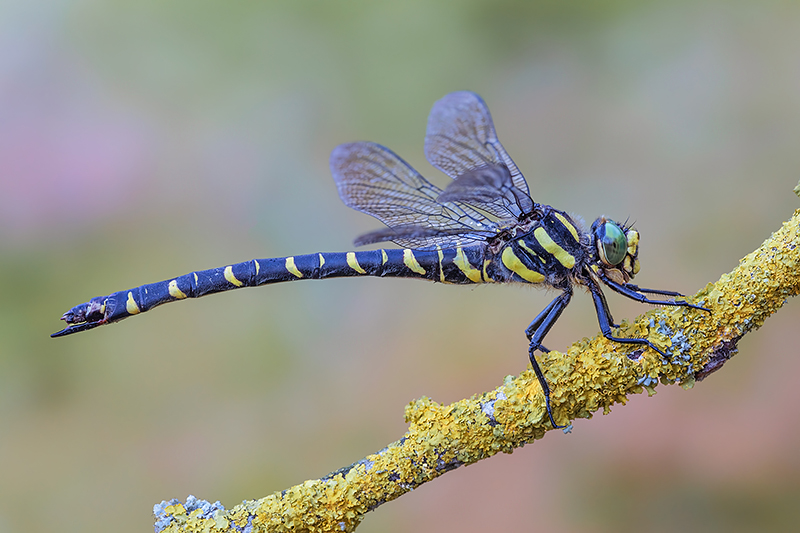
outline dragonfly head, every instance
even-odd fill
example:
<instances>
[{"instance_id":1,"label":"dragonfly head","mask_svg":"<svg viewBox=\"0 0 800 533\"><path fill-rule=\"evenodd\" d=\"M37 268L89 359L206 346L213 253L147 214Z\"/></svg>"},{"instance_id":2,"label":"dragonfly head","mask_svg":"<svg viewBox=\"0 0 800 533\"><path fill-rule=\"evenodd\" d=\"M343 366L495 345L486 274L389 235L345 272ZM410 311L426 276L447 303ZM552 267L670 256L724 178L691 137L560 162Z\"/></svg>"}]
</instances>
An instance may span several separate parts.
<instances>
[{"instance_id":1,"label":"dragonfly head","mask_svg":"<svg viewBox=\"0 0 800 533\"><path fill-rule=\"evenodd\" d=\"M609 278L618 283L625 284L639 272L638 250L639 236L638 232L630 226L622 225L604 217L600 217L592 225L592 233L599 266Z\"/></svg>"}]
</instances>

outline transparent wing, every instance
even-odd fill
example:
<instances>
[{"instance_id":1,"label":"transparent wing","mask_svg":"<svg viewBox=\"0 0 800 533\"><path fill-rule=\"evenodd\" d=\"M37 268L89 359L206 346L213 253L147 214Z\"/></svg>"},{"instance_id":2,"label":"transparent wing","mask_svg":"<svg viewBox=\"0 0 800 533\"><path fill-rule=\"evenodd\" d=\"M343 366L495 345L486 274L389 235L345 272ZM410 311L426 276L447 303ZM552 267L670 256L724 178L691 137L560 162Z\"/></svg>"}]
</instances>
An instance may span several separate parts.
<instances>
[{"instance_id":1,"label":"transparent wing","mask_svg":"<svg viewBox=\"0 0 800 533\"><path fill-rule=\"evenodd\" d=\"M425 144L425 155L430 163L456 180L463 176L487 170L496 175L493 180L498 197L480 204L469 201L471 205L487 211L499 217L509 217L509 211L516 216L530 211L534 206L524 177L498 140L488 108L480 96L471 92L463 91L449 94L435 103L429 116ZM451 201L461 197L453 195Z\"/></svg>"},{"instance_id":2,"label":"transparent wing","mask_svg":"<svg viewBox=\"0 0 800 533\"><path fill-rule=\"evenodd\" d=\"M390 240L403 247L414 248L431 248L437 245L445 247L483 240L497 233L497 225L483 214L457 201L437 201L443 191L429 182L392 151L378 144L367 142L357 142L338 146L333 150L330 160L331 171L342 200L348 206L377 218L389 227L364 235L356 240L357 245Z\"/></svg>"},{"instance_id":3,"label":"transparent wing","mask_svg":"<svg viewBox=\"0 0 800 533\"><path fill-rule=\"evenodd\" d=\"M530 213L533 208L533 202L531 198L513 185L509 171L505 166L497 165L491 165L478 168L462 174L449 184L438 198L439 202L457 202L464 203L488 212L502 220L516 220L521 213Z\"/></svg>"}]
</instances>

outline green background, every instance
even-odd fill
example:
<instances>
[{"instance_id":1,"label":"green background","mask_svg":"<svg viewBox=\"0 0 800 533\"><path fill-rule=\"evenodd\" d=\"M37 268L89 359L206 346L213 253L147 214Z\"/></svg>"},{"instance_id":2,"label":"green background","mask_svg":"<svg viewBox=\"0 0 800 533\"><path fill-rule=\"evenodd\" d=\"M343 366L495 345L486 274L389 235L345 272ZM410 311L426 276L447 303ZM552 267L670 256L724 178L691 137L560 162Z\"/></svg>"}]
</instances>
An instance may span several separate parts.
<instances>
[{"instance_id":1,"label":"green background","mask_svg":"<svg viewBox=\"0 0 800 533\"><path fill-rule=\"evenodd\" d=\"M359 2L56 1L47 3L0 0L0 532L152 531L152 504L190 494L231 507L348 465L403 435L403 406L424 394L445 403L491 389L526 368L525 326L556 293L513 287L458 288L405 280L351 279L289 284L229 293L162 308L116 325L61 339L49 339L64 311L90 297L252 258L350 249L353 237L380 224L342 205L329 174L327 156L338 143L368 139L388 146L441 186L448 180L425 163L422 148L427 115L433 102L451 90L476 90L490 104L500 138L526 176L535 199L591 220L601 214L635 221L642 236L640 285L692 293L731 269L800 205L791 191L800 176L800 3L775 1ZM555 431L529 447L452 472L369 514L359 531L780 531L800 521L799 302L792 302L740 344L740 355L691 391L661 386L653 399L643 394L591 421L579 420L569 436ZM598 331L591 301L580 291L546 341L554 350ZM633 318L647 308L609 294L615 317Z\"/></svg>"}]
</instances>

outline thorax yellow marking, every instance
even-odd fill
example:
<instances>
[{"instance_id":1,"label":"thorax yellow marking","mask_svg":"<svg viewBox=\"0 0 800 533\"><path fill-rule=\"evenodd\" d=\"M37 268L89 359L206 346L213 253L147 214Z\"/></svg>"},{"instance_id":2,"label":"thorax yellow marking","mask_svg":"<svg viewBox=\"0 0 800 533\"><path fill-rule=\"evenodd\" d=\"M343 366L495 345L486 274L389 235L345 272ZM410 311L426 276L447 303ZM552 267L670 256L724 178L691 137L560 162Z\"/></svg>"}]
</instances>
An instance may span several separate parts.
<instances>
[{"instance_id":1,"label":"thorax yellow marking","mask_svg":"<svg viewBox=\"0 0 800 533\"><path fill-rule=\"evenodd\" d=\"M460 246L456 248L456 255L453 262L469 280L475 283L480 283L484 281L481 274L481 271L469 263L463 250Z\"/></svg>"},{"instance_id":2,"label":"thorax yellow marking","mask_svg":"<svg viewBox=\"0 0 800 533\"><path fill-rule=\"evenodd\" d=\"M578 235L577 230L563 215L557 212L554 212L555 217L568 229L573 236L576 242L580 242Z\"/></svg>"},{"instance_id":3,"label":"thorax yellow marking","mask_svg":"<svg viewBox=\"0 0 800 533\"><path fill-rule=\"evenodd\" d=\"M322 254L320 253L318 254L319 258L319 268L323 268L321 267L325 264L325 260Z\"/></svg>"},{"instance_id":4,"label":"thorax yellow marking","mask_svg":"<svg viewBox=\"0 0 800 533\"><path fill-rule=\"evenodd\" d=\"M412 271L418 274L423 275L426 273L417 260L413 253L412 249L403 249L403 261L406 266Z\"/></svg>"},{"instance_id":5,"label":"thorax yellow marking","mask_svg":"<svg viewBox=\"0 0 800 533\"><path fill-rule=\"evenodd\" d=\"M227 266L224 270L224 278L230 283L238 287L242 287L243 283L235 277L233 273L232 266Z\"/></svg>"},{"instance_id":6,"label":"thorax yellow marking","mask_svg":"<svg viewBox=\"0 0 800 533\"><path fill-rule=\"evenodd\" d=\"M179 289L177 284L177 280L171 280L168 285L168 291L171 296L178 299L183 299L187 297L185 293L184 293Z\"/></svg>"},{"instance_id":7,"label":"thorax yellow marking","mask_svg":"<svg viewBox=\"0 0 800 533\"><path fill-rule=\"evenodd\" d=\"M346 252L346 259L348 266L357 272L361 274L366 274L366 272L359 264L357 260L355 252Z\"/></svg>"},{"instance_id":8,"label":"thorax yellow marking","mask_svg":"<svg viewBox=\"0 0 800 533\"><path fill-rule=\"evenodd\" d=\"M127 296L126 307L126 311L131 315L139 314L140 310L138 306L133 297L132 292L128 292Z\"/></svg>"},{"instance_id":9,"label":"thorax yellow marking","mask_svg":"<svg viewBox=\"0 0 800 533\"><path fill-rule=\"evenodd\" d=\"M575 258L554 241L542 227L537 227L534 231L534 236L538 242L547 252L551 254L566 268L570 269L574 267L575 263Z\"/></svg>"},{"instance_id":10,"label":"thorax yellow marking","mask_svg":"<svg viewBox=\"0 0 800 533\"><path fill-rule=\"evenodd\" d=\"M298 278L303 278L303 275L295 265L294 256L289 256L291 257L286 257L285 262L285 266L286 270Z\"/></svg>"},{"instance_id":11,"label":"thorax yellow marking","mask_svg":"<svg viewBox=\"0 0 800 533\"><path fill-rule=\"evenodd\" d=\"M515 273L523 279L531 283L540 283L545 280L545 276L538 272L529 269L519 258L514 252L511 246L506 246L503 251L501 257L502 263L510 270Z\"/></svg>"},{"instance_id":12,"label":"thorax yellow marking","mask_svg":"<svg viewBox=\"0 0 800 533\"><path fill-rule=\"evenodd\" d=\"M260 262L259 264L258 260L253 260L253 261L255 265L255 269L256 275L258 275L260 270Z\"/></svg>"},{"instance_id":13,"label":"thorax yellow marking","mask_svg":"<svg viewBox=\"0 0 800 533\"><path fill-rule=\"evenodd\" d=\"M383 249L381 249L382 259L382 265L385 265L388 261L388 255L387 255L385 250Z\"/></svg>"},{"instance_id":14,"label":"thorax yellow marking","mask_svg":"<svg viewBox=\"0 0 800 533\"><path fill-rule=\"evenodd\" d=\"M489 276L487 272L487 268L492 262L491 260L487 259L485 259L483 265L483 269L482 274L483 276L483 280L487 282L494 282L494 280Z\"/></svg>"}]
</instances>

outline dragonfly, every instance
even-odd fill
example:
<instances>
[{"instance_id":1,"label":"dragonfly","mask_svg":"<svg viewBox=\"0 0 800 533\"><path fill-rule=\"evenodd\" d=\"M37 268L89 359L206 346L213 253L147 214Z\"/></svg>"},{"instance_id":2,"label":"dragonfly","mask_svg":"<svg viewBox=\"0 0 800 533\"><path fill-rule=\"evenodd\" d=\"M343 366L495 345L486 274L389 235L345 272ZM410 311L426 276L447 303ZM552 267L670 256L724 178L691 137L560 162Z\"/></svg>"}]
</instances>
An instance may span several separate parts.
<instances>
[{"instance_id":1,"label":"dragonfly","mask_svg":"<svg viewBox=\"0 0 800 533\"><path fill-rule=\"evenodd\" d=\"M393 241L399 248L311 254L253 260L200 271L95 298L69 309L61 318L68 326L50 336L60 337L96 328L149 310L162 304L240 288L299 280L359 276L415 278L450 284L510 283L539 285L561 291L526 327L529 360L543 392L546 412L552 426L559 429L552 412L549 385L534 353L550 351L541 344L570 301L576 285L582 287L591 295L602 334L610 341L652 349L667 359L667 354L648 339L614 336L615 324L601 286L642 303L710 311L685 300L679 292L642 288L629 282L639 271L639 234L631 225L600 216L587 230L567 212L533 201L525 178L498 139L488 107L477 93L462 91L448 94L433 105L428 121L424 149L427 160L452 179L443 190L430 182L391 150L373 142L352 142L333 149L329 166L344 204L379 219L386 227L359 236L353 243L357 246Z\"/></svg>"}]
</instances>

